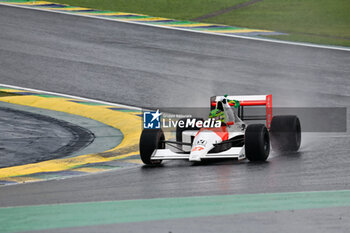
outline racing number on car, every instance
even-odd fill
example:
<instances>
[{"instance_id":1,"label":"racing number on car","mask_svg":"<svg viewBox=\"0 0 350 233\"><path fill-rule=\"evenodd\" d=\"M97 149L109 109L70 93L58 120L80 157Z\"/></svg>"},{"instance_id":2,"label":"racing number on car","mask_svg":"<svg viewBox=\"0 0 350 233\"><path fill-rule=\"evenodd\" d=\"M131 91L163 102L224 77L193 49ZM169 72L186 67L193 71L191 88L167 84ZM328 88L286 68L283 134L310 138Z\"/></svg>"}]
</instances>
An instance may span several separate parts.
<instances>
[{"instance_id":1,"label":"racing number on car","mask_svg":"<svg viewBox=\"0 0 350 233\"><path fill-rule=\"evenodd\" d=\"M204 149L205 148L201 146L197 146L193 148L192 151L200 151Z\"/></svg>"}]
</instances>

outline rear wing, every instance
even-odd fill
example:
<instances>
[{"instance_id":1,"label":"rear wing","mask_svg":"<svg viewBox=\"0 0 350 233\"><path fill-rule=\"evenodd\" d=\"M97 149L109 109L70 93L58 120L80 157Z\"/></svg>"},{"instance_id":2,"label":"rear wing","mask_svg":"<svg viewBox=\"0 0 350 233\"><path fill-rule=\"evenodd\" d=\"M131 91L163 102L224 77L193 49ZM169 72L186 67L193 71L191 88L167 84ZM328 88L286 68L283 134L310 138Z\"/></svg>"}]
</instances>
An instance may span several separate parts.
<instances>
[{"instance_id":1,"label":"rear wing","mask_svg":"<svg viewBox=\"0 0 350 233\"><path fill-rule=\"evenodd\" d=\"M269 129L271 125L272 115L272 95L246 95L242 96L227 96L226 98L230 100L237 100L241 103L238 109L238 117L242 120L266 120L266 125L268 129ZM266 115L245 116L244 113L244 108L247 106L266 106ZM209 99L211 100L210 101L211 109L215 109L216 103L224 98L224 96L214 96ZM233 106L233 103L229 105Z\"/></svg>"}]
</instances>

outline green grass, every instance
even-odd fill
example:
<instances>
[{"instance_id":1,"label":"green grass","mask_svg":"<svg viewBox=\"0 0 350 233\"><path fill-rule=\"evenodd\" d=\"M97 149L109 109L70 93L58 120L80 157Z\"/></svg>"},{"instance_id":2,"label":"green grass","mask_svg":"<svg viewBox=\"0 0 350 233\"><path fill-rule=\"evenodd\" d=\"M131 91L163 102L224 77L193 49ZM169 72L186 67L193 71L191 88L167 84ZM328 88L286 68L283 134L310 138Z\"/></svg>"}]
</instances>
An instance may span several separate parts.
<instances>
[{"instance_id":1,"label":"green grass","mask_svg":"<svg viewBox=\"0 0 350 233\"><path fill-rule=\"evenodd\" d=\"M170 18L183 19L190 19L198 17L208 13L232 6L239 3L245 2L248 0L58 0L54 2L64 3L75 6L82 6L96 9L116 11L145 14L153 16L157 16Z\"/></svg>"},{"instance_id":2,"label":"green grass","mask_svg":"<svg viewBox=\"0 0 350 233\"><path fill-rule=\"evenodd\" d=\"M289 36L274 36L275 38L318 43L350 46L350 0L266 0L257 4L206 20L206 21L211 22L256 28L267 29L289 33Z\"/></svg>"},{"instance_id":3,"label":"green grass","mask_svg":"<svg viewBox=\"0 0 350 233\"><path fill-rule=\"evenodd\" d=\"M260 29L265 29L289 33L289 36L272 36L275 38L288 40L347 46L350 46L350 0L264 0L253 5L240 9L212 18L206 19L205 22L211 23L215 23ZM189 20L236 4L248 1L249 0L143 0L54 0L58 2L76 6L83 6L97 9L147 14L147 15Z\"/></svg>"}]
</instances>

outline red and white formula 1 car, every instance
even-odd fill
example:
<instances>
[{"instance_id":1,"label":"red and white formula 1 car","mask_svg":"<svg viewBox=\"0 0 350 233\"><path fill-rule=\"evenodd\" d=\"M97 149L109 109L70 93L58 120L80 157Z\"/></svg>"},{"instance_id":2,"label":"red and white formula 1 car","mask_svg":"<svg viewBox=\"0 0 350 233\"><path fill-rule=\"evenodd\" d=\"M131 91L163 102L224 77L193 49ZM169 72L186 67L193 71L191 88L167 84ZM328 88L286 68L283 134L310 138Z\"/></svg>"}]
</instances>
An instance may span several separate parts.
<instances>
[{"instance_id":1,"label":"red and white formula 1 car","mask_svg":"<svg viewBox=\"0 0 350 233\"><path fill-rule=\"evenodd\" d=\"M197 123L204 120L192 119L182 119L183 123L177 125L176 141L166 141L162 129L144 129L141 135L140 142L140 155L144 164L159 164L164 160L171 160L180 159L192 161L200 161L204 159L221 158L229 158L241 160L246 158L251 161L264 161L268 158L270 151L270 141L274 150L282 152L285 151L298 151L301 141L301 129L300 122L297 116L291 115L276 116L272 117L272 95L249 95L245 96L217 96L211 97L211 110L216 109L224 112L225 116L225 121L220 127L204 128L200 128L203 122ZM244 109L250 106L265 106L266 111L266 115L262 116L244 116ZM265 120L266 124L248 124L244 121ZM239 107L234 109L230 100L234 100L239 102Z\"/></svg>"}]
</instances>

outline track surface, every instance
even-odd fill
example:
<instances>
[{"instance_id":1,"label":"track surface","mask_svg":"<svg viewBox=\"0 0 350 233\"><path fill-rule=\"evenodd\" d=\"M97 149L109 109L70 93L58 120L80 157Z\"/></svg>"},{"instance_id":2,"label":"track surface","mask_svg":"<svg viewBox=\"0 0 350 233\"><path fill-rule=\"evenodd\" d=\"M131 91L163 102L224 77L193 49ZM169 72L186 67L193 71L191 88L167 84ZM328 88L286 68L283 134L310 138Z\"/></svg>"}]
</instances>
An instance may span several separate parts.
<instances>
[{"instance_id":1,"label":"track surface","mask_svg":"<svg viewBox=\"0 0 350 233\"><path fill-rule=\"evenodd\" d=\"M48 160L63 157L83 148L89 144L94 140L94 135L88 130L73 124L46 116L0 106L0 130L2 133L0 136L0 168L20 165Z\"/></svg>"},{"instance_id":2,"label":"track surface","mask_svg":"<svg viewBox=\"0 0 350 233\"><path fill-rule=\"evenodd\" d=\"M79 17L0 6L0 82L5 83L138 106L208 106L209 96L226 93L235 94L258 94L271 93L274 97L274 104L292 106L350 106L350 59L349 52L296 46L213 36L112 22ZM314 134L304 137L301 152L293 155L272 155L268 162L263 164L224 162L210 164L206 166L193 166L184 162L167 162L163 167L153 168L138 167L89 176L47 182L1 187L0 206L9 206L111 200L222 194L350 189L350 168L349 164L350 140L348 132L327 137L323 134ZM238 218L231 216L221 217L215 225L215 220L206 217L191 220L172 220L168 222L154 222L144 226L157 226L152 232L163 232L176 225L177 231L184 232L181 226L189 226L192 232L209 231L210 226L220 226L221 232L231 229L233 218L237 228L255 232L254 224L261 225L261 232L279 229L282 217L296 219L294 213L286 212L281 216L250 214L249 221L242 215ZM285 228L285 232L320 230L320 220L328 232L345 230L348 226L344 221L334 222L340 215L349 217L349 208L335 208L316 211L320 217L309 218L315 211L305 211L295 220L294 228ZM125 229L142 230L143 224L124 224ZM95 232L97 228L74 228L78 232ZM106 226L103 230L113 231L113 226ZM244 228L250 223L253 228Z\"/></svg>"}]
</instances>

